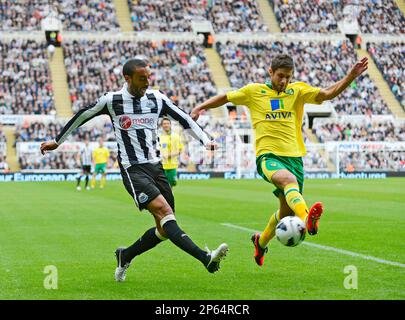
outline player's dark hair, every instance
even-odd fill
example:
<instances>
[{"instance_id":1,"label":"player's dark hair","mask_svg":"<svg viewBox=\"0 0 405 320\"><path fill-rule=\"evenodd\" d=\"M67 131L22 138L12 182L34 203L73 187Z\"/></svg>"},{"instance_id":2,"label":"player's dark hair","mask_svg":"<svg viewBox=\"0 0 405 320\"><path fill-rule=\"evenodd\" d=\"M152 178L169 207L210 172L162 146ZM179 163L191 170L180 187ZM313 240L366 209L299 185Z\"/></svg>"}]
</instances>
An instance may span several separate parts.
<instances>
[{"instance_id":1,"label":"player's dark hair","mask_svg":"<svg viewBox=\"0 0 405 320\"><path fill-rule=\"evenodd\" d=\"M126 76L124 75L132 76L133 72L138 68L148 67L148 63L144 60L136 58L133 59L128 59L130 60L126 61L123 67L123 75Z\"/></svg>"},{"instance_id":2,"label":"player's dark hair","mask_svg":"<svg viewBox=\"0 0 405 320\"><path fill-rule=\"evenodd\" d=\"M161 125L162 125L164 121L169 121L171 124L171 120L167 117L163 117L161 121Z\"/></svg>"},{"instance_id":3,"label":"player's dark hair","mask_svg":"<svg viewBox=\"0 0 405 320\"><path fill-rule=\"evenodd\" d=\"M292 57L286 54L279 54L272 59L271 66L272 71L275 72L277 69L282 68L290 69L294 69L294 62Z\"/></svg>"}]
</instances>

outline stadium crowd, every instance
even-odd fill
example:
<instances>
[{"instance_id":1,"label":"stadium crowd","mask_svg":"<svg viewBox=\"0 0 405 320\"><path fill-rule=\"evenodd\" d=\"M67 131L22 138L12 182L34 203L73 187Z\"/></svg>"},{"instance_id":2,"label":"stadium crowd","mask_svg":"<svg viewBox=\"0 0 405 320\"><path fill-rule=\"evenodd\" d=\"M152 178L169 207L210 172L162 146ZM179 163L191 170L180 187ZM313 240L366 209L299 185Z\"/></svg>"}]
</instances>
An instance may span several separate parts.
<instances>
[{"instance_id":1,"label":"stadium crowd","mask_svg":"<svg viewBox=\"0 0 405 320\"><path fill-rule=\"evenodd\" d=\"M3 151L5 150L0 147L0 173L6 173L9 171L9 167L7 162L6 159L6 155ZM2 125L0 123L0 144L5 144L7 141L6 135L4 133L2 129Z\"/></svg>"},{"instance_id":2,"label":"stadium crowd","mask_svg":"<svg viewBox=\"0 0 405 320\"><path fill-rule=\"evenodd\" d=\"M328 168L328 164L327 159L318 151L310 149L312 148L307 148L307 153L303 158L303 162L305 170L306 171L310 171L325 170Z\"/></svg>"},{"instance_id":3,"label":"stadium crowd","mask_svg":"<svg viewBox=\"0 0 405 320\"><path fill-rule=\"evenodd\" d=\"M205 118L198 121L199 125L211 136L220 148L214 152L208 151L201 147L201 144L189 135L183 135L184 145L185 147L180 157L180 169L185 169L189 171L214 171L235 170L236 161L239 161L243 156L244 152L241 148L243 144L238 139L231 123L222 121L216 121L209 117L203 117ZM244 166L248 165L246 161L241 165Z\"/></svg>"},{"instance_id":4,"label":"stadium crowd","mask_svg":"<svg viewBox=\"0 0 405 320\"><path fill-rule=\"evenodd\" d=\"M294 81L303 81L315 86L327 87L342 78L357 59L354 49L350 41L346 40L333 45L330 41L316 42L308 42L304 41L287 43L282 42L256 41L233 42L229 40L225 43L217 42L217 49L222 59L223 64L231 84L235 88L241 87L251 82L259 82L264 83L268 78L268 69L274 56L280 53L287 53L293 56L295 63ZM331 101L333 106L338 114L390 114L389 109L379 93L376 87L367 74L361 76L346 89L339 98Z\"/></svg>"},{"instance_id":5,"label":"stadium crowd","mask_svg":"<svg viewBox=\"0 0 405 320\"><path fill-rule=\"evenodd\" d=\"M352 20L357 20L361 33L371 33L376 34L380 33L401 34L405 34L405 19L394 0L372 0L368 1L350 0L318 0L314 1L298 0L293 1L287 0L269 0L272 6L282 32L303 32L334 33L339 32L338 26L338 22L345 19Z\"/></svg>"},{"instance_id":6,"label":"stadium crowd","mask_svg":"<svg viewBox=\"0 0 405 320\"><path fill-rule=\"evenodd\" d=\"M56 114L48 62L46 54L45 42L38 42L31 40L14 39L10 41L0 41L0 114Z\"/></svg>"},{"instance_id":7,"label":"stadium crowd","mask_svg":"<svg viewBox=\"0 0 405 320\"><path fill-rule=\"evenodd\" d=\"M15 139L16 143L21 142L42 142L42 141L55 138L61 131L64 125L64 122L49 122L47 123L34 121L36 122L19 124L16 127ZM67 140L74 142L82 142L86 137L90 141L97 141L101 136L106 141L115 141L115 138L111 122L106 122L102 127L96 126L88 127L84 126L74 130Z\"/></svg>"},{"instance_id":8,"label":"stadium crowd","mask_svg":"<svg viewBox=\"0 0 405 320\"><path fill-rule=\"evenodd\" d=\"M95 41L84 40L66 42L64 46L65 64L67 69L70 94L74 111L94 102L105 92L119 90L123 85L122 66L125 61L136 54L147 58L150 64L152 72L150 87L161 90L182 108L189 111L195 106L216 93L216 89L212 80L211 76L202 47L191 41L181 42L166 41L154 42L149 41L141 42L119 41Z\"/></svg>"},{"instance_id":9,"label":"stadium crowd","mask_svg":"<svg viewBox=\"0 0 405 320\"><path fill-rule=\"evenodd\" d=\"M391 121L381 121L377 122L365 121L358 123L347 122L332 120L313 123L313 132L321 143L329 141L405 141L405 122L401 124L396 124Z\"/></svg>"},{"instance_id":10,"label":"stadium crowd","mask_svg":"<svg viewBox=\"0 0 405 320\"><path fill-rule=\"evenodd\" d=\"M32 153L24 153L19 156L19 163L21 170L49 170L72 169L76 169L80 168L80 163L77 158L77 154L69 153L58 152L56 153L50 153L45 156L41 156L40 154Z\"/></svg>"},{"instance_id":11,"label":"stadium crowd","mask_svg":"<svg viewBox=\"0 0 405 320\"><path fill-rule=\"evenodd\" d=\"M0 155L0 173L9 173L10 169L8 164L6 160L6 156L1 154Z\"/></svg>"},{"instance_id":12,"label":"stadium crowd","mask_svg":"<svg viewBox=\"0 0 405 320\"><path fill-rule=\"evenodd\" d=\"M73 31L115 31L119 30L119 26L115 11L113 1L109 0L90 1L78 0L51 1L47 0L26 0L22 1L12 0L0 0L0 30L9 31L26 30L24 31L41 30L41 20L48 16L53 11L56 17L62 22L64 30Z\"/></svg>"},{"instance_id":13,"label":"stadium crowd","mask_svg":"<svg viewBox=\"0 0 405 320\"><path fill-rule=\"evenodd\" d=\"M405 42L398 43L382 43L378 44L374 43L368 43L367 46L368 51L373 58L377 66L382 73L385 79L390 86L393 93L404 109L405 107L405 58L404 60L405 52Z\"/></svg>"},{"instance_id":14,"label":"stadium crowd","mask_svg":"<svg viewBox=\"0 0 405 320\"><path fill-rule=\"evenodd\" d=\"M7 142L7 139L5 134L4 134L2 125L0 122L0 143Z\"/></svg>"},{"instance_id":15,"label":"stadium crowd","mask_svg":"<svg viewBox=\"0 0 405 320\"><path fill-rule=\"evenodd\" d=\"M131 18L135 32L144 30L166 32L188 32L192 31L191 20L207 20L211 21L215 32L250 32L267 31L267 27L263 22L258 9L256 1L240 0L224 0L220 1L204 0L184 0L180 1L174 0L158 0L153 2L146 0L128 0L131 13Z\"/></svg>"},{"instance_id":16,"label":"stadium crowd","mask_svg":"<svg viewBox=\"0 0 405 320\"><path fill-rule=\"evenodd\" d=\"M405 171L405 151L381 151L383 152L363 153L356 152L344 153L340 153L340 171L343 172L370 171Z\"/></svg>"},{"instance_id":17,"label":"stadium crowd","mask_svg":"<svg viewBox=\"0 0 405 320\"><path fill-rule=\"evenodd\" d=\"M44 156L38 153L24 153L20 154L18 159L21 170L62 170L64 169L77 170L81 169L82 166L77 152L53 152L47 154ZM117 155L116 151L110 151L110 157L107 164L107 169L118 169L117 159Z\"/></svg>"},{"instance_id":18,"label":"stadium crowd","mask_svg":"<svg viewBox=\"0 0 405 320\"><path fill-rule=\"evenodd\" d=\"M299 0L295 1L277 0L268 0L273 6L274 12L282 32L308 32L329 33L338 32L337 28L338 16L338 1L309 1Z\"/></svg>"}]
</instances>

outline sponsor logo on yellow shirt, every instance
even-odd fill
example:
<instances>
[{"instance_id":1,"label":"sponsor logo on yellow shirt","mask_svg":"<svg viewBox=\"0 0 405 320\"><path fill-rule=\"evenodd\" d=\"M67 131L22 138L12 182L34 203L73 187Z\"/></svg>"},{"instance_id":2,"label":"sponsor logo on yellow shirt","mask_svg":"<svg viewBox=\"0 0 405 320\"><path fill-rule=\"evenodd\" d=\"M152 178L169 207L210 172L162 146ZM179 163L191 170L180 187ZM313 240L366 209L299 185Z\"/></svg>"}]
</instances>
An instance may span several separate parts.
<instances>
[{"instance_id":1,"label":"sponsor logo on yellow shirt","mask_svg":"<svg viewBox=\"0 0 405 320\"><path fill-rule=\"evenodd\" d=\"M268 120L284 119L288 119L292 117L292 113L290 112L275 112L273 113L267 113L265 119Z\"/></svg>"}]
</instances>

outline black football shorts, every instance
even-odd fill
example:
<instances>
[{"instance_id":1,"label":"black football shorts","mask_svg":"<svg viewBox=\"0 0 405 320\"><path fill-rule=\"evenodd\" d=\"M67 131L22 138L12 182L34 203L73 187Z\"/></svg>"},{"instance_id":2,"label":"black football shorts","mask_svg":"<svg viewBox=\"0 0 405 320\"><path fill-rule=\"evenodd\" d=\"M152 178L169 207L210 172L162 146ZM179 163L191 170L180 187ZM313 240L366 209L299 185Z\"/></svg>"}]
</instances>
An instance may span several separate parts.
<instances>
[{"instance_id":1,"label":"black football shorts","mask_svg":"<svg viewBox=\"0 0 405 320\"><path fill-rule=\"evenodd\" d=\"M83 165L82 168L83 173L87 174L91 174L91 165Z\"/></svg>"},{"instance_id":2,"label":"black football shorts","mask_svg":"<svg viewBox=\"0 0 405 320\"><path fill-rule=\"evenodd\" d=\"M120 167L124 185L126 189L133 199L140 210L144 210L151 201L161 194L166 200L174 212L174 197L169 183L166 177L161 162L156 163L136 164L126 169L121 166Z\"/></svg>"}]
</instances>

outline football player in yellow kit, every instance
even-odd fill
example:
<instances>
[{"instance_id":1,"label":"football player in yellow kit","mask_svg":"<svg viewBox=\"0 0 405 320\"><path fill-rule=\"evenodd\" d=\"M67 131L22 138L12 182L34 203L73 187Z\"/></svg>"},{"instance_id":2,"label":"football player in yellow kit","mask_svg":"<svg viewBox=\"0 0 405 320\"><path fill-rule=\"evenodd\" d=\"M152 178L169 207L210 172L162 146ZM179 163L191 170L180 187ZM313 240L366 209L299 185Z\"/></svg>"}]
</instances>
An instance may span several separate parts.
<instances>
[{"instance_id":1,"label":"football player in yellow kit","mask_svg":"<svg viewBox=\"0 0 405 320\"><path fill-rule=\"evenodd\" d=\"M193 109L191 115L193 119L197 120L201 111L208 109L215 108L230 102L236 105L243 105L248 106L255 135L257 171L265 181L273 184L277 189L273 192L279 199L279 209L271 217L263 232L252 235L252 239L255 249L254 257L257 264L262 267L264 260L264 256L267 251L267 245L274 236L276 226L279 220L288 215L295 215L305 222L307 230L310 235L317 234L319 220L323 211L322 203L316 202L309 210L302 195L304 178L304 172L302 158L306 153L305 147L302 135L302 126L304 111L304 104L320 104L324 101L333 99L349 86L351 82L363 73L368 68L368 61L366 57L356 63L344 78L327 88L315 88L304 82L296 82L290 83L294 72L294 60L288 55L282 54L276 56L272 61L269 73L271 78L270 82L249 84L237 90L213 97Z\"/></svg>"},{"instance_id":2,"label":"football player in yellow kit","mask_svg":"<svg viewBox=\"0 0 405 320\"><path fill-rule=\"evenodd\" d=\"M169 118L163 118L161 122L161 127L163 131L159 138L160 144L160 151L164 172L168 180L171 187L174 187L177 183L177 171L179 163L179 158L180 154L183 149L183 145L181 142L180 136L175 132L173 132L171 126L171 122Z\"/></svg>"}]
</instances>

